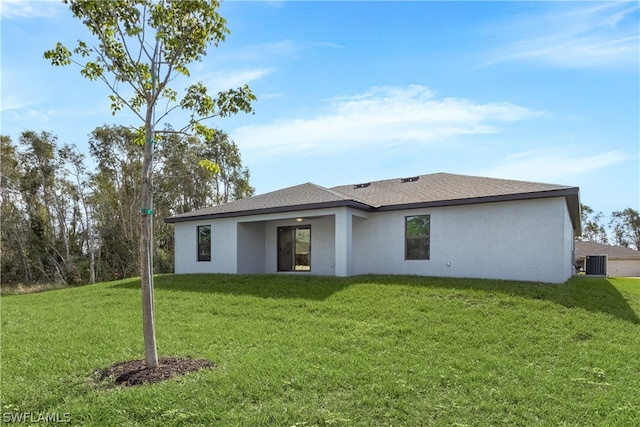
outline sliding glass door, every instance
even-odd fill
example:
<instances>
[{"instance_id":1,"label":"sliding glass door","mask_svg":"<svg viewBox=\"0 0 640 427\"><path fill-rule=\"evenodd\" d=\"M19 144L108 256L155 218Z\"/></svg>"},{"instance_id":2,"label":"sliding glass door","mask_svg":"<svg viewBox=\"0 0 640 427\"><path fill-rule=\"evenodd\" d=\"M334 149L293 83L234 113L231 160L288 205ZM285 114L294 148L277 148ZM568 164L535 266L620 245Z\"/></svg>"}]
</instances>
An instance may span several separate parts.
<instances>
[{"instance_id":1,"label":"sliding glass door","mask_svg":"<svg viewBox=\"0 0 640 427\"><path fill-rule=\"evenodd\" d=\"M311 271L311 233L310 226L278 227L278 271Z\"/></svg>"}]
</instances>

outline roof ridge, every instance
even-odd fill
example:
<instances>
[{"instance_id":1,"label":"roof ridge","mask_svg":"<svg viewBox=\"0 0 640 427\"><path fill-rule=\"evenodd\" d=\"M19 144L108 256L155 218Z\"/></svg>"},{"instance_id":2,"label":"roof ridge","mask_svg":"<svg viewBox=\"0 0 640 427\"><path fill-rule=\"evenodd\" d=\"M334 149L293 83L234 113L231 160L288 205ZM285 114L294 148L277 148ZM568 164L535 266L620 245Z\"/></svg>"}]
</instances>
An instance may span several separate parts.
<instances>
[{"instance_id":1,"label":"roof ridge","mask_svg":"<svg viewBox=\"0 0 640 427\"><path fill-rule=\"evenodd\" d=\"M507 182L515 183L528 184L542 185L558 187L567 188L575 188L575 186L563 184L559 184L540 181L528 180L523 179L503 178L496 177L490 176L482 176L463 174L458 174L443 172L431 174L427 175L442 175L460 177L469 178L479 180L487 180Z\"/></svg>"},{"instance_id":2,"label":"roof ridge","mask_svg":"<svg viewBox=\"0 0 640 427\"><path fill-rule=\"evenodd\" d=\"M516 183L542 185L567 188L574 188L575 186L563 184L558 184L540 181L522 180L510 178L502 178L485 176L481 176L457 173L441 172L435 172L433 173L422 174L414 175L420 178L435 177L435 176L448 177L455 177L479 180L496 181ZM393 177L367 182L373 185L373 184L396 181L402 179L402 177ZM349 187L354 184L343 184L332 187L331 190L340 187Z\"/></svg>"},{"instance_id":3,"label":"roof ridge","mask_svg":"<svg viewBox=\"0 0 640 427\"><path fill-rule=\"evenodd\" d=\"M309 183L332 194L342 198L344 200L348 200L364 204L368 206L375 207L375 206L370 204L370 203L356 197L350 196L338 191L339 190L335 190L335 187L329 188L324 187L317 184L311 183Z\"/></svg>"},{"instance_id":4,"label":"roof ridge","mask_svg":"<svg viewBox=\"0 0 640 427\"><path fill-rule=\"evenodd\" d=\"M332 194L340 197L344 199L350 199L349 197L344 194L326 187L310 182L307 183L310 184L318 188L328 192Z\"/></svg>"}]
</instances>

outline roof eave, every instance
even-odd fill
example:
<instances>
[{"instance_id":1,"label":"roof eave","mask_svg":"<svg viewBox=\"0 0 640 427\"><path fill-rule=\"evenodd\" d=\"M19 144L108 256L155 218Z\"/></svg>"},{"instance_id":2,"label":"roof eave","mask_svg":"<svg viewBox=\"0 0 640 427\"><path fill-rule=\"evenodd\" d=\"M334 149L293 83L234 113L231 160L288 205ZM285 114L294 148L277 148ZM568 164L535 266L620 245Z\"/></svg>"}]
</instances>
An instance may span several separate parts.
<instances>
[{"instance_id":1,"label":"roof eave","mask_svg":"<svg viewBox=\"0 0 640 427\"><path fill-rule=\"evenodd\" d=\"M597 254L577 254L575 259L584 259L588 256L607 256L608 260L621 260L636 261L640 261L640 255L619 255Z\"/></svg>"},{"instance_id":2,"label":"roof eave","mask_svg":"<svg viewBox=\"0 0 640 427\"><path fill-rule=\"evenodd\" d=\"M337 201L324 202L305 204L284 206L238 211L198 215L180 216L169 217L164 219L164 223L173 223L194 221L211 219L230 218L235 217L252 216L266 214L322 209L344 207L348 207L368 212L372 212L373 208L366 204L350 200L339 200Z\"/></svg>"}]
</instances>

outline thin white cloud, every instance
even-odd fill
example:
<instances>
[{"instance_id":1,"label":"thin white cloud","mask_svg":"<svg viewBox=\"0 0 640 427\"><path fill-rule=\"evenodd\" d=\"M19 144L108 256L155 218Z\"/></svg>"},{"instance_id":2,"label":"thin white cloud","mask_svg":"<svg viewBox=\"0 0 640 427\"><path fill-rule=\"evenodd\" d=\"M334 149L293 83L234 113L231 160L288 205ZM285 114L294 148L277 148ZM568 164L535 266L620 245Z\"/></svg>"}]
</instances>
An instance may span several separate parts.
<instances>
[{"instance_id":1,"label":"thin white cloud","mask_svg":"<svg viewBox=\"0 0 640 427\"><path fill-rule=\"evenodd\" d=\"M231 134L246 154L275 154L286 152L312 153L324 151L339 151L360 146L383 146L406 143L417 144L431 144L461 135L497 133L501 130L500 125L507 122L519 121L542 114L508 102L476 103L466 99L448 98L438 99L426 86L412 85L407 87L375 87L363 93L350 96L336 97L331 101L327 112L314 118L300 118L282 119L263 125L239 127Z\"/></svg>"},{"instance_id":2,"label":"thin white cloud","mask_svg":"<svg viewBox=\"0 0 640 427\"><path fill-rule=\"evenodd\" d=\"M630 159L630 155L620 151L612 150L591 155L576 156L574 152L567 149L550 149L544 150L522 152L506 157L501 165L490 168L479 173L485 176L543 182L555 182L572 178L617 164Z\"/></svg>"},{"instance_id":3,"label":"thin white cloud","mask_svg":"<svg viewBox=\"0 0 640 427\"><path fill-rule=\"evenodd\" d=\"M32 99L28 101L16 97L10 94L3 94L0 106L0 111L5 128L10 126L6 126L10 123L13 124L18 123L22 124L31 122L40 123L40 124L49 122L50 117L56 114L54 110L44 111L40 108L41 100Z\"/></svg>"},{"instance_id":4,"label":"thin white cloud","mask_svg":"<svg viewBox=\"0 0 640 427\"><path fill-rule=\"evenodd\" d=\"M2 0L0 3L0 16L4 19L14 19L45 18L54 17L66 6L62 5L60 1L52 0Z\"/></svg>"},{"instance_id":5,"label":"thin white cloud","mask_svg":"<svg viewBox=\"0 0 640 427\"><path fill-rule=\"evenodd\" d=\"M515 20L505 32L514 40L502 47L486 65L504 62L520 61L537 62L561 68L580 68L591 67L610 68L632 66L636 69L639 59L640 43L640 5L636 2L613 2L590 4L586 2L578 5L569 3L549 3L553 10L548 13Z\"/></svg>"},{"instance_id":6,"label":"thin white cloud","mask_svg":"<svg viewBox=\"0 0 640 427\"><path fill-rule=\"evenodd\" d=\"M41 123L45 123L49 122L50 116L55 115L56 111L43 112L28 106L24 106L19 108L3 109L2 113L3 119L5 121L9 120L13 122L26 123L34 122Z\"/></svg>"},{"instance_id":7,"label":"thin white cloud","mask_svg":"<svg viewBox=\"0 0 640 427\"><path fill-rule=\"evenodd\" d=\"M0 112L8 112L8 111L25 109L37 104L38 102L32 101L34 100L28 101L24 101L15 97L16 96L3 94L2 99L0 106Z\"/></svg>"},{"instance_id":8,"label":"thin white cloud","mask_svg":"<svg viewBox=\"0 0 640 427\"><path fill-rule=\"evenodd\" d=\"M252 70L239 70L231 72L224 71L209 73L200 77L200 78L211 93L227 90L231 88L235 88L252 82L260 79L274 70L270 69L254 69Z\"/></svg>"}]
</instances>

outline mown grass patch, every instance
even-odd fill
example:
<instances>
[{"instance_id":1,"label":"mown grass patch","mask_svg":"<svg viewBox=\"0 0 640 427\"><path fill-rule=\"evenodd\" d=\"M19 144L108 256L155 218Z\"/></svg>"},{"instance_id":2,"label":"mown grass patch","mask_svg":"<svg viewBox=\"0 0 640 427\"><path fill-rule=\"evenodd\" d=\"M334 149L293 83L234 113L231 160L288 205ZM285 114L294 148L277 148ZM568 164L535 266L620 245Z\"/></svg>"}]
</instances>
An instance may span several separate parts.
<instances>
[{"instance_id":1,"label":"mown grass patch","mask_svg":"<svg viewBox=\"0 0 640 427\"><path fill-rule=\"evenodd\" d=\"M205 358L217 363L215 369L193 373L178 379L126 389L95 382L90 373L118 362L142 357L142 335L139 280L133 279L28 295L2 296L1 380L2 413L68 413L72 424L101 426L194 425L284 426L343 425L640 425L640 359L636 356L640 345L640 281L633 279L603 279L575 278L562 285L481 280L383 276L340 278L297 276L166 275L156 278L156 321L160 355Z\"/></svg>"}]
</instances>

